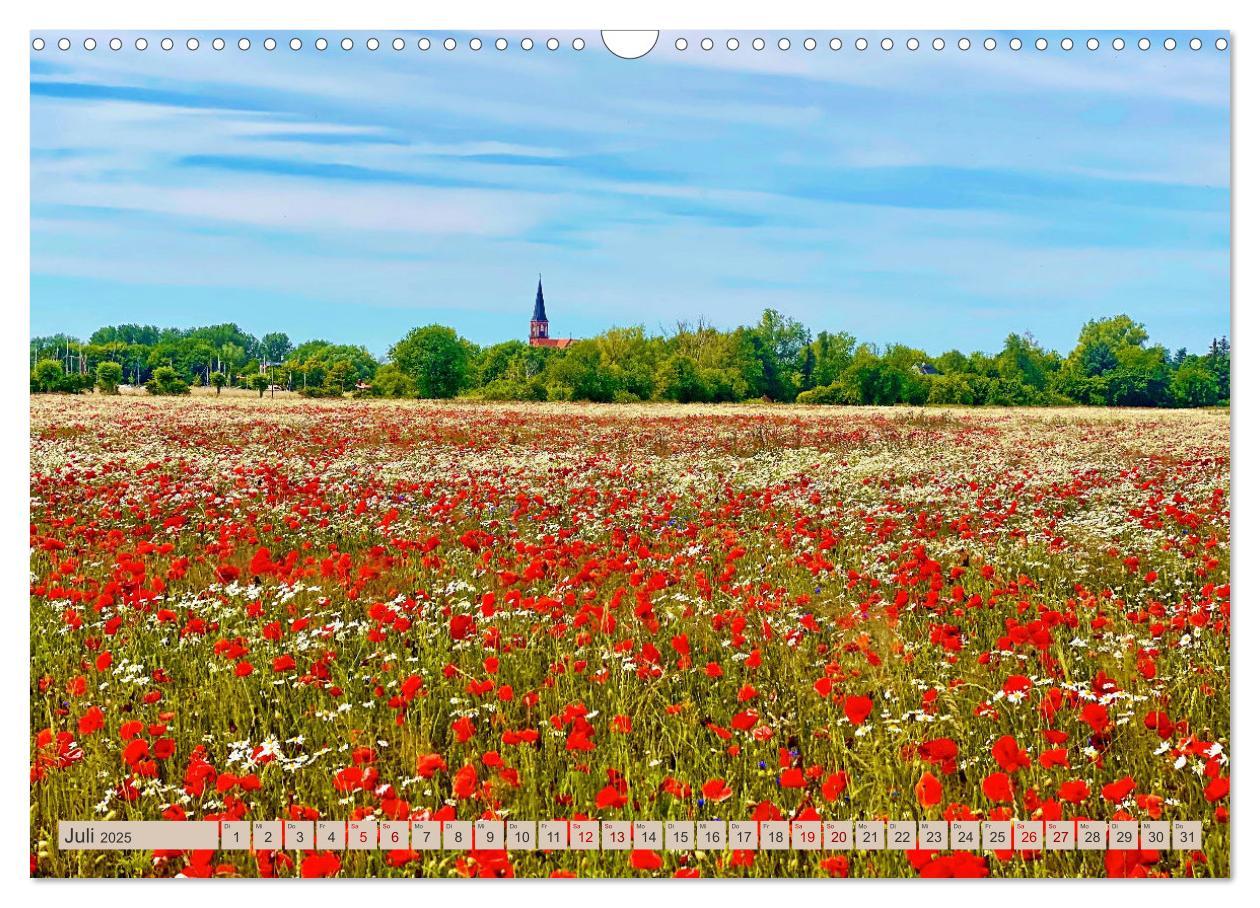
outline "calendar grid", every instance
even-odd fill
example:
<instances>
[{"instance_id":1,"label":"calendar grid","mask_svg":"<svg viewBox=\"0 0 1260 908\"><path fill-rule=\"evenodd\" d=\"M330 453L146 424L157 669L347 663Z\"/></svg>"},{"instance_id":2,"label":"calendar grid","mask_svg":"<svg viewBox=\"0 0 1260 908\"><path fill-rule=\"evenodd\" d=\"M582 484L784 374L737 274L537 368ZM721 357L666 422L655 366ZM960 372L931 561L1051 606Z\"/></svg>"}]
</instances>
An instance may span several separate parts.
<instances>
[{"instance_id":1,"label":"calendar grid","mask_svg":"<svg viewBox=\"0 0 1260 908\"><path fill-rule=\"evenodd\" d=\"M60 821L57 846L64 851L174 849L232 851L448 851L452 850L561 851L882 851L1135 851L1192 851L1202 849L1203 822L1186 820L883 820L551 820L354 820L114 821Z\"/></svg>"}]
</instances>

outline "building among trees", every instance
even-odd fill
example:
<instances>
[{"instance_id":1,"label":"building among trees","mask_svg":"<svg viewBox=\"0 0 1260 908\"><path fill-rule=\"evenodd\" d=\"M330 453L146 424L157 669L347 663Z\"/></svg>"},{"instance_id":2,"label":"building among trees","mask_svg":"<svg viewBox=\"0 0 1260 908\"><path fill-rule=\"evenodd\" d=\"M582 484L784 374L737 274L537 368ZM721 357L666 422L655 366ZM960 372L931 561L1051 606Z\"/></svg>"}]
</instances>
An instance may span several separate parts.
<instances>
[{"instance_id":1,"label":"building among trees","mask_svg":"<svg viewBox=\"0 0 1260 908\"><path fill-rule=\"evenodd\" d=\"M549 338L549 325L545 308L543 289L540 274L538 283L533 313L530 323L529 338L529 345L536 347L547 347L563 349L568 347L575 342L573 338Z\"/></svg>"}]
</instances>

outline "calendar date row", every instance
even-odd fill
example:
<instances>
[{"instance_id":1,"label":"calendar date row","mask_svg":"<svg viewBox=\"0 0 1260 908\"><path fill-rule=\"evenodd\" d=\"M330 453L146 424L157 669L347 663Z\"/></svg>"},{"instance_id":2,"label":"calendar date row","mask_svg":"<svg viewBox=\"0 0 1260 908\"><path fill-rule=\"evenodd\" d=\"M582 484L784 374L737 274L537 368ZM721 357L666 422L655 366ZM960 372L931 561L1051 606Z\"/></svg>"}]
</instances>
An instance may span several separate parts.
<instances>
[{"instance_id":1,"label":"calendar date row","mask_svg":"<svg viewBox=\"0 0 1260 908\"><path fill-rule=\"evenodd\" d=\"M522 851L701 851L705 850L816 851L945 850L986 851L1154 850L1201 850L1204 825L1199 821L988 820L976 821L852 820L731 821L717 820L493 820L397 821L359 820L157 821L60 821L57 846L62 850L191 850L256 851L497 850Z\"/></svg>"}]
</instances>

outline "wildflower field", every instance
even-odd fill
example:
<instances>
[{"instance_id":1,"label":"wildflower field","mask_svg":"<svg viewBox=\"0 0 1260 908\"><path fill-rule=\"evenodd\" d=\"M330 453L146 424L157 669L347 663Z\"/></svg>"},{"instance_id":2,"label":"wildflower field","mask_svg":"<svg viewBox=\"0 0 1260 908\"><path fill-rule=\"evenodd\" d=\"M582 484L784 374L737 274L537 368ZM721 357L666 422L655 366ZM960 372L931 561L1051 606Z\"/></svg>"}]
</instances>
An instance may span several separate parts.
<instances>
[{"instance_id":1,"label":"wildflower field","mask_svg":"<svg viewBox=\"0 0 1260 908\"><path fill-rule=\"evenodd\" d=\"M121 397L32 398L30 540L31 870L38 876L961 876L1229 875L1230 448L1228 411L857 409L755 406L613 406ZM1202 852L641 852L59 853L54 843L57 819L363 818L780 819L1158 818L1203 820Z\"/></svg>"}]
</instances>

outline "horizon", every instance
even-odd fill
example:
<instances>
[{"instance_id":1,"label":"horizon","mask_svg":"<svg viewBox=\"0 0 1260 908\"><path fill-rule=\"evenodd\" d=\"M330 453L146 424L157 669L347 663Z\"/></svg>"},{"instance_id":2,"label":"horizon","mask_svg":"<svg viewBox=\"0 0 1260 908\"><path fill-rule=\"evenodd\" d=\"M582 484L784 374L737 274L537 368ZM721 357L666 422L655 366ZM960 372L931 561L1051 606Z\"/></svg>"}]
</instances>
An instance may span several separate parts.
<instances>
[{"instance_id":1,"label":"horizon","mask_svg":"<svg viewBox=\"0 0 1260 908\"><path fill-rule=\"evenodd\" d=\"M102 324L81 335L67 335L75 342L86 344L96 331L130 324L142 328L189 333L222 325L233 325L244 333L260 339L266 334L276 332L286 334L294 348L307 343L325 342L333 345L364 346L332 335L299 336L281 326L274 326L261 330L255 330L236 321L222 322L211 321L202 323L174 324L127 322ZM681 324L694 328L702 324L724 331L734 330L739 327L754 328L758 318L746 324L718 327L701 319L683 320L673 326L659 326L655 328L641 323L610 324L588 338L572 337L574 341L594 338L608 331L642 329L647 337L670 337L672 329ZM434 322L409 325L401 328L398 336L382 352L365 347L374 357L384 363L389 360L389 348L410 330L435 325L454 329L459 336L483 349L513 341L529 344L528 325L521 336L507 337L485 343L479 343L465 336L452 326ZM1152 335L1145 344L1148 348L1162 346L1171 355L1183 347L1190 354L1204 353L1210 344L1221 338L1230 343L1232 334L1227 332L1210 338L1202 350ZM951 347L935 351L916 347L933 359L950 352L994 354L1001 350L1001 342L990 348ZM1077 345L1076 337L1065 347L1052 346L1032 334L1032 338L1044 352L1067 356ZM890 345L899 344L915 347L895 339L880 344L855 335L855 345L873 344L882 350ZM806 321L804 326L812 338L816 338L823 330L835 335L844 329L816 329ZM68 334L62 331L31 335L30 342ZM1086 321L1097 321L1127 315L1127 312L1095 315ZM1001 337L1003 341L1012 333L1029 336L1027 332L1008 332ZM552 339L565 338L569 335L550 333ZM552 325L549 300L547 325ZM1078 333L1085 326L1084 322L1076 328Z\"/></svg>"},{"instance_id":2,"label":"horizon","mask_svg":"<svg viewBox=\"0 0 1260 908\"><path fill-rule=\"evenodd\" d=\"M699 32L666 34L645 59L618 61L590 34L557 50L263 50L261 32L225 32L225 50L32 53L31 337L66 332L84 339L101 325L238 323L245 332L326 338L380 355L412 326L443 323L481 346L526 337L536 274L542 272L553 336L586 338L614 326L642 324L649 332L702 319L718 328L754 323L766 307L804 323L811 331L851 332L862 342L990 352L1012 331L1064 353L1088 319L1125 313L1146 326L1153 343L1204 350L1212 338L1230 334L1229 55L1218 50L698 50ZM378 94L364 99L348 87L369 76ZM691 50L675 52L672 40L692 35ZM240 35L254 42L246 55L234 49Z\"/></svg>"}]
</instances>

